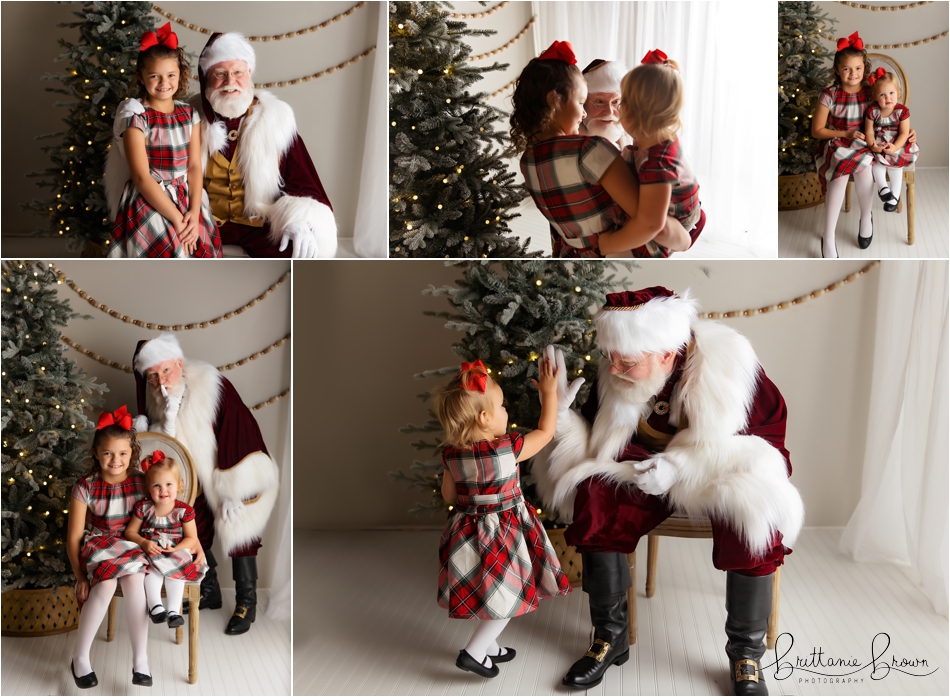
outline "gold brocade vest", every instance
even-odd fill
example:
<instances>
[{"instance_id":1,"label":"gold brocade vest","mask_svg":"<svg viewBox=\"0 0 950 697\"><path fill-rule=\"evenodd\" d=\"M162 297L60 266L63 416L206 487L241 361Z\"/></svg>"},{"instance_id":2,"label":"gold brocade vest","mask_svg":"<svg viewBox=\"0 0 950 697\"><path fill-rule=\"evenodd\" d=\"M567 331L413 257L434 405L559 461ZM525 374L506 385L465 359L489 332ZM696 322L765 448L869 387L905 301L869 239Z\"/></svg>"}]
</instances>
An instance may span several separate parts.
<instances>
[{"instance_id":1,"label":"gold brocade vest","mask_svg":"<svg viewBox=\"0 0 950 697\"><path fill-rule=\"evenodd\" d=\"M208 160L204 181L205 189L208 194L213 217L219 225L228 222L233 222L254 227L262 227L264 223L262 218L250 219L244 216L244 193L242 176L238 166L238 144L236 144L229 162L221 152L215 152Z\"/></svg>"},{"instance_id":2,"label":"gold brocade vest","mask_svg":"<svg viewBox=\"0 0 950 697\"><path fill-rule=\"evenodd\" d=\"M646 419L641 418L633 440L657 452L663 452L678 429L688 427L688 419L685 413L681 415L682 424L675 426L666 421L666 427L672 429L672 433L662 431L651 426ZM661 409L655 413L666 416L669 412L670 406L669 402L656 402L653 409L658 409L661 405L665 405L665 411ZM696 341L690 339L685 352L684 361L691 356Z\"/></svg>"}]
</instances>

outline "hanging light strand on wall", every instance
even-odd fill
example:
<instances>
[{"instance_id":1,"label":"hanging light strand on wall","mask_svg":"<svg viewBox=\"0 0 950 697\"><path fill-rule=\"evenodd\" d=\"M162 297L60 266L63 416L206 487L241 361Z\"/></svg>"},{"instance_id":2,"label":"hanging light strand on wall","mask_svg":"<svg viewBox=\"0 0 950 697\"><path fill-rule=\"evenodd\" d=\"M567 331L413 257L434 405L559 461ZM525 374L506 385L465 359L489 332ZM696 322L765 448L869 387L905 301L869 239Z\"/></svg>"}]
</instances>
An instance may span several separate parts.
<instances>
[{"instance_id":1,"label":"hanging light strand on wall","mask_svg":"<svg viewBox=\"0 0 950 697\"><path fill-rule=\"evenodd\" d=\"M748 317L780 310L788 309L836 290L847 283L851 283L880 265L880 260L875 260L858 271L851 274L840 280L835 282L824 288L814 290L810 293L796 298L760 308L722 312L699 313L699 319L719 319L741 317Z\"/></svg>"},{"instance_id":2,"label":"hanging light strand on wall","mask_svg":"<svg viewBox=\"0 0 950 697\"><path fill-rule=\"evenodd\" d=\"M932 42L947 36L950 30L946 30L929 38L915 41L892 44L875 44L865 43L864 46L867 49L880 50L890 50L902 48L907 48ZM823 33L822 36L833 43L837 43L837 38L833 36L825 36Z\"/></svg>"},{"instance_id":3,"label":"hanging light strand on wall","mask_svg":"<svg viewBox=\"0 0 950 697\"><path fill-rule=\"evenodd\" d=\"M87 349L82 345L72 341L69 337L64 335L59 338L65 344L102 364L122 371L130 374L134 372L132 367L103 357ZM228 371L245 364L269 353L273 350L281 346L290 340L292 335L288 334L272 344L268 347L236 362L216 367L221 371Z\"/></svg>"},{"instance_id":4,"label":"hanging light strand on wall","mask_svg":"<svg viewBox=\"0 0 950 697\"><path fill-rule=\"evenodd\" d=\"M509 0L504 0L497 5L485 11L476 13L451 13L450 17L454 19L476 19L483 18L492 14L509 4Z\"/></svg>"},{"instance_id":5,"label":"hanging light strand on wall","mask_svg":"<svg viewBox=\"0 0 950 697\"><path fill-rule=\"evenodd\" d=\"M302 29L281 34L266 36L247 36L247 40L266 42L293 38L320 30L350 15L365 6L367 2L359 2L348 10L318 24ZM216 32L189 22L165 10L156 4L151 7L157 13L191 30L208 35Z\"/></svg>"},{"instance_id":6,"label":"hanging light strand on wall","mask_svg":"<svg viewBox=\"0 0 950 697\"><path fill-rule=\"evenodd\" d=\"M263 300L287 280L290 276L290 271L285 272L279 279L258 296L241 307L211 320L195 323L168 325L146 322L122 314L99 302L67 278L64 272L51 263L49 265L60 278L60 282L67 285L91 305L114 318L146 329L164 331L181 331L206 328L220 323L241 314Z\"/></svg>"},{"instance_id":7,"label":"hanging light strand on wall","mask_svg":"<svg viewBox=\"0 0 950 697\"><path fill-rule=\"evenodd\" d=\"M537 16L532 16L531 18L522 30L512 39L502 46L492 51L482 54L474 56L469 56L468 61L475 61L494 56L510 47L523 37L534 22Z\"/></svg>"}]
</instances>

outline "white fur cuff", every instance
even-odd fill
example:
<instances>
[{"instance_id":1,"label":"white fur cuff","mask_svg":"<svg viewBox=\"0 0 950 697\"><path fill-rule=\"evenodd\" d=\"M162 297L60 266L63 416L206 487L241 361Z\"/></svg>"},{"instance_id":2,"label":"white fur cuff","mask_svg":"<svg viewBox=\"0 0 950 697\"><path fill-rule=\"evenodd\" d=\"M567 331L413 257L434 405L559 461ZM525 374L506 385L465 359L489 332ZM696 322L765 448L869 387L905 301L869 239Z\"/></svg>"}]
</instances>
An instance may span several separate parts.
<instances>
[{"instance_id":1,"label":"white fur cuff","mask_svg":"<svg viewBox=\"0 0 950 697\"><path fill-rule=\"evenodd\" d=\"M270 238L273 244L279 244L283 235L289 226L298 225L305 227L313 233L317 249L316 258L334 258L337 247L337 228L333 212L328 206L315 199L304 197L282 196L268 210L267 215L270 225Z\"/></svg>"}]
</instances>

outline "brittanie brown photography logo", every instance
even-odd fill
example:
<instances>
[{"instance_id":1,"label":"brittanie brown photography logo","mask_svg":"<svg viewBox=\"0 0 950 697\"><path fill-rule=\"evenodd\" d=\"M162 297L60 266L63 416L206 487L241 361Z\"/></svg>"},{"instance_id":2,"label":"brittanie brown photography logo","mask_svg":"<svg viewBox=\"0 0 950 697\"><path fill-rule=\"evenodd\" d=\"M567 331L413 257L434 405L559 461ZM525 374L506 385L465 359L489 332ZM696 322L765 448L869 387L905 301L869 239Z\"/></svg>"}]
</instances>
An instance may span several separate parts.
<instances>
[{"instance_id":1,"label":"brittanie brown photography logo","mask_svg":"<svg viewBox=\"0 0 950 697\"><path fill-rule=\"evenodd\" d=\"M886 679L894 672L911 677L922 678L933 674L940 668L933 660L925 657L905 656L891 649L891 636L885 632L879 632L871 639L869 655L861 656L837 655L821 646L812 647L810 653L793 655L795 639L791 633L783 633L778 636L775 645L775 662L761 667L764 672L774 669L773 676L775 680L782 681L794 678L797 684L851 685L860 684L867 680L878 681Z\"/></svg>"}]
</instances>

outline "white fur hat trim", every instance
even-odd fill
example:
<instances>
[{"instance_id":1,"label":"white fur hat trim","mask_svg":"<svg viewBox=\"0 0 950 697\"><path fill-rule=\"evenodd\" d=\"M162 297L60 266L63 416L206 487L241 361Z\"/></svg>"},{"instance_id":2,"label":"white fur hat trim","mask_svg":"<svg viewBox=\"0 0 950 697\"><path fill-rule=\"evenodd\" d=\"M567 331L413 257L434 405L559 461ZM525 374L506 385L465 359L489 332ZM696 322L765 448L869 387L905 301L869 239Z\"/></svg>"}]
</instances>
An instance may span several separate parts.
<instances>
[{"instance_id":1,"label":"white fur hat trim","mask_svg":"<svg viewBox=\"0 0 950 697\"><path fill-rule=\"evenodd\" d=\"M660 354L670 351L676 351L690 339L692 323L697 317L698 305L687 292L679 296L655 298L632 310L614 309L601 309L595 317L594 323L597 331L596 343L602 352L633 356L648 354Z\"/></svg>"},{"instance_id":2,"label":"white fur hat trim","mask_svg":"<svg viewBox=\"0 0 950 697\"><path fill-rule=\"evenodd\" d=\"M135 370L142 374L148 369L168 360L183 359L183 353L176 336L172 333L165 332L144 344L135 358Z\"/></svg>"},{"instance_id":3,"label":"white fur hat trim","mask_svg":"<svg viewBox=\"0 0 950 697\"><path fill-rule=\"evenodd\" d=\"M621 90L621 81L627 72L627 68L621 63L617 61L609 61L584 74L588 89L588 93L619 93Z\"/></svg>"},{"instance_id":4,"label":"white fur hat trim","mask_svg":"<svg viewBox=\"0 0 950 697\"><path fill-rule=\"evenodd\" d=\"M256 56L253 48L250 43L242 34L235 32L230 32L221 35L209 46L204 49L199 59L199 67L206 75L210 68L221 62L235 60L242 60L247 63L249 70L253 73L256 63Z\"/></svg>"}]
</instances>

